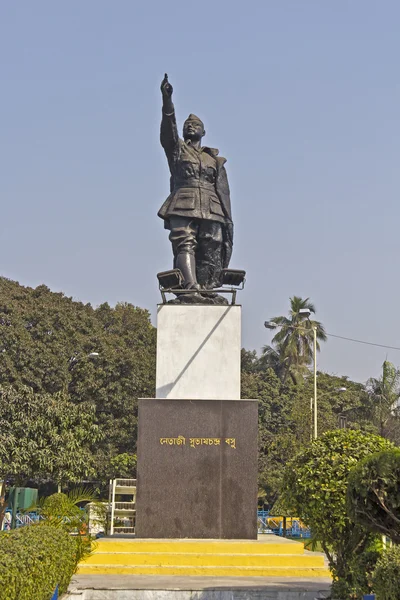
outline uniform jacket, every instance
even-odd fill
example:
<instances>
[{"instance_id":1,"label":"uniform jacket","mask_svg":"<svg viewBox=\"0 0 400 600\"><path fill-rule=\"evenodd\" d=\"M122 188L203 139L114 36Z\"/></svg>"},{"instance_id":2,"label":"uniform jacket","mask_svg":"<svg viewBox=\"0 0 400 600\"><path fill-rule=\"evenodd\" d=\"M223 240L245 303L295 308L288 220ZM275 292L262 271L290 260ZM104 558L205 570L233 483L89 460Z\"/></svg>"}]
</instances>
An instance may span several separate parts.
<instances>
[{"instance_id":1,"label":"uniform jacket","mask_svg":"<svg viewBox=\"0 0 400 600\"><path fill-rule=\"evenodd\" d=\"M175 114L167 115L163 114L161 126L161 142L167 157L171 175L170 186L170 194L161 207L158 214L165 222L165 226L169 229L169 217L174 215L200 219L207 219L221 222L227 225L232 225L230 194L226 171L224 166L226 159L218 156L218 150L207 147L203 147L199 150L192 146L189 141L185 141L179 138L176 123Z\"/></svg>"}]
</instances>

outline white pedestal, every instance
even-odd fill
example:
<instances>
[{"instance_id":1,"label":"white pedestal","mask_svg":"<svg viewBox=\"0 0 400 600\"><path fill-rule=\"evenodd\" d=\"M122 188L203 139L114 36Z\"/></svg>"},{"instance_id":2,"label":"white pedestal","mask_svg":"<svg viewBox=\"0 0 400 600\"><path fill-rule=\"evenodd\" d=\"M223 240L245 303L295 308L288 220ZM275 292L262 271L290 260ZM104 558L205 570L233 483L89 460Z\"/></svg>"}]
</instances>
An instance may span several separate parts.
<instances>
[{"instance_id":1,"label":"white pedestal","mask_svg":"<svg viewBox=\"0 0 400 600\"><path fill-rule=\"evenodd\" d=\"M159 305L157 323L157 359L156 382L156 398L223 400L240 400L241 319L241 306L183 305Z\"/></svg>"}]
</instances>

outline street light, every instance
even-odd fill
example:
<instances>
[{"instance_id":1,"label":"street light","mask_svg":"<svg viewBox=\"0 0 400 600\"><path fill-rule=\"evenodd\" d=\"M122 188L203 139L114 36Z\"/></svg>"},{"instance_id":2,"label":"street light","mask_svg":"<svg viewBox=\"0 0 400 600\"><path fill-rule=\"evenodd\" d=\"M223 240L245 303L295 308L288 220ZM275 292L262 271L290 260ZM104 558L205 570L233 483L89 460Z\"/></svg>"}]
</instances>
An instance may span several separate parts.
<instances>
[{"instance_id":1,"label":"street light","mask_svg":"<svg viewBox=\"0 0 400 600\"><path fill-rule=\"evenodd\" d=\"M311 401L311 412L313 416L312 438L317 440L318 432L317 398L317 327L312 324L313 334L313 369L314 391L313 399ZM276 329L279 325L273 321L269 320L264 322L265 328L272 330ZM307 318L311 325L309 318L311 314L310 309L300 309L299 314ZM304 331L308 331L307 329L301 326L292 325L290 328ZM341 387L333 390L337 392L343 392L347 391L347 387ZM332 393L330 392L326 392L321 395L323 396L327 393Z\"/></svg>"},{"instance_id":2,"label":"street light","mask_svg":"<svg viewBox=\"0 0 400 600\"><path fill-rule=\"evenodd\" d=\"M68 370L71 371L76 364L84 358L88 358L93 359L97 358L101 355L99 353L94 351L87 354L79 354L70 358L69 363Z\"/></svg>"},{"instance_id":3,"label":"street light","mask_svg":"<svg viewBox=\"0 0 400 600\"><path fill-rule=\"evenodd\" d=\"M346 429L347 427L347 413L348 413L354 410L355 407L351 407L341 412L338 417L338 423L339 429ZM343 389L346 390L346 388Z\"/></svg>"}]
</instances>

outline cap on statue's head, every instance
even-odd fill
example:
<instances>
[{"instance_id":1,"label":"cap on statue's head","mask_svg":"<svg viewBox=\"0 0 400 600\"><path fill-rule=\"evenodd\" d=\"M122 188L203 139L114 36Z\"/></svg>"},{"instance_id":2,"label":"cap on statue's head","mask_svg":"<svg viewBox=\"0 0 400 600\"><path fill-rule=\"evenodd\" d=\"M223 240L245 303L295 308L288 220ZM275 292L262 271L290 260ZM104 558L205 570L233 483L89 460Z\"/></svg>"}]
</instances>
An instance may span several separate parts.
<instances>
[{"instance_id":1,"label":"cap on statue's head","mask_svg":"<svg viewBox=\"0 0 400 600\"><path fill-rule=\"evenodd\" d=\"M185 123L190 122L195 122L201 125L203 128L204 130L204 124L200 118L193 114L190 114L186 120Z\"/></svg>"}]
</instances>

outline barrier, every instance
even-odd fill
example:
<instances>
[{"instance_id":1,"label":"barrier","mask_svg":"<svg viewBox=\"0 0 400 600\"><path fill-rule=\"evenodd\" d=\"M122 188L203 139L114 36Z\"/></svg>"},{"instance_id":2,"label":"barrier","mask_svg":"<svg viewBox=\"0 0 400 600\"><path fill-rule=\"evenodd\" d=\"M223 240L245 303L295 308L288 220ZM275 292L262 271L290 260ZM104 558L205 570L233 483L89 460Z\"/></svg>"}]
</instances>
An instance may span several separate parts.
<instances>
[{"instance_id":1,"label":"barrier","mask_svg":"<svg viewBox=\"0 0 400 600\"><path fill-rule=\"evenodd\" d=\"M270 516L270 511L266 510L259 510L257 513L258 533L263 534L268 533L283 536L290 537L307 538L311 538L311 532L309 528L302 523L300 519L295 517L274 516Z\"/></svg>"}]
</instances>

